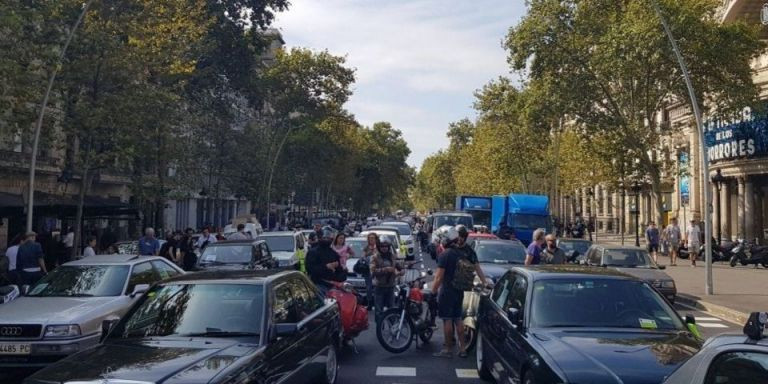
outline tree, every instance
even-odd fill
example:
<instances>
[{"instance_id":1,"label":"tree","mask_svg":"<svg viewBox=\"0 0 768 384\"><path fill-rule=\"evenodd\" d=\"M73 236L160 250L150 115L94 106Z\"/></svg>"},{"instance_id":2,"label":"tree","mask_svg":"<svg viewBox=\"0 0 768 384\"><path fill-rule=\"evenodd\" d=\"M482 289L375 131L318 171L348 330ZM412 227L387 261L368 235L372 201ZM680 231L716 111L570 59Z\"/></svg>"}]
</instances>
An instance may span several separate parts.
<instances>
[{"instance_id":1,"label":"tree","mask_svg":"<svg viewBox=\"0 0 768 384\"><path fill-rule=\"evenodd\" d=\"M647 177L654 192L658 223L662 212L661 187L662 160L653 154L660 144L660 137L673 132L658 125L660 111L666 106L688 99L679 69L658 18L648 0L534 0L529 3L529 12L520 24L510 29L505 44L509 52L508 60L514 69L527 72L532 85L550 90L561 101L562 113L586 137L597 135L607 143L606 161L627 157L637 159L641 175ZM720 24L716 14L720 2L709 0L678 1L658 0L664 13L669 20L676 38L686 42L681 45L697 91L705 96L706 104L701 108L725 115L755 103L757 93L751 77L750 60L763 50L756 28L739 23Z\"/></svg>"}]
</instances>

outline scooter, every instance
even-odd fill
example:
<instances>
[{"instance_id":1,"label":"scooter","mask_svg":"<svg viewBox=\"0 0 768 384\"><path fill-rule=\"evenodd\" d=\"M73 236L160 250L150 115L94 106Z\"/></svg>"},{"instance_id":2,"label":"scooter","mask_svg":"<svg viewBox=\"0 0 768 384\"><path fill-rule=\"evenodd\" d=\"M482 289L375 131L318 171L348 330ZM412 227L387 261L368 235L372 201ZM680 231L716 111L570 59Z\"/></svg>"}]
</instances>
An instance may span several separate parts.
<instances>
[{"instance_id":1,"label":"scooter","mask_svg":"<svg viewBox=\"0 0 768 384\"><path fill-rule=\"evenodd\" d=\"M466 349L471 350L475 345L477 341L477 316L481 297L484 293L482 285L476 282L472 290L464 292L463 309L463 316L462 320L464 327L464 333Z\"/></svg>"},{"instance_id":2,"label":"scooter","mask_svg":"<svg viewBox=\"0 0 768 384\"><path fill-rule=\"evenodd\" d=\"M751 265L757 266L761 264L764 268L768 268L768 247L750 244L742 240L739 240L739 244L734 247L731 251L730 266L734 268L737 264L741 264L742 266Z\"/></svg>"},{"instance_id":3,"label":"scooter","mask_svg":"<svg viewBox=\"0 0 768 384\"><path fill-rule=\"evenodd\" d=\"M363 300L350 283L335 283L333 288L329 290L326 297L334 299L337 303L339 307L342 326L342 337L340 341L344 344L350 342L356 354L357 348L354 339L363 331L368 329L368 311L366 307L360 304Z\"/></svg>"},{"instance_id":4,"label":"scooter","mask_svg":"<svg viewBox=\"0 0 768 384\"><path fill-rule=\"evenodd\" d=\"M418 347L419 339L425 344L431 340L435 327L437 311L437 304L436 295L423 284L427 276L432 275L432 270L428 271L409 284L405 283L398 285L398 305L383 312L376 326L377 339L384 349L392 353L401 353L409 349L415 339Z\"/></svg>"}]
</instances>

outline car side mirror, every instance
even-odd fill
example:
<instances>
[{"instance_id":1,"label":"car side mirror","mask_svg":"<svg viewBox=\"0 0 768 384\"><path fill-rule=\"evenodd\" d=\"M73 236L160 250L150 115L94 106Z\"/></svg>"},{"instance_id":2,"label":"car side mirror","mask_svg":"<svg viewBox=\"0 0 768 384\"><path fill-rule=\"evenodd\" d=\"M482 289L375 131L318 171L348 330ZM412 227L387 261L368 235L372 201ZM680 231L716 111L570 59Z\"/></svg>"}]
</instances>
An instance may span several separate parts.
<instances>
[{"instance_id":1,"label":"car side mirror","mask_svg":"<svg viewBox=\"0 0 768 384\"><path fill-rule=\"evenodd\" d=\"M106 339L108 335L119 321L119 318L109 318L111 319L106 319L102 321L101 330L100 342L101 342Z\"/></svg>"},{"instance_id":2,"label":"car side mirror","mask_svg":"<svg viewBox=\"0 0 768 384\"><path fill-rule=\"evenodd\" d=\"M299 331L298 324L296 323L279 323L275 325L275 336L280 337L286 337L294 335Z\"/></svg>"},{"instance_id":3,"label":"car side mirror","mask_svg":"<svg viewBox=\"0 0 768 384\"><path fill-rule=\"evenodd\" d=\"M518 308L517 308L512 307L507 310L507 316L511 323L514 325L515 329L519 330L522 326L522 314Z\"/></svg>"},{"instance_id":4,"label":"car side mirror","mask_svg":"<svg viewBox=\"0 0 768 384\"><path fill-rule=\"evenodd\" d=\"M696 321L694 316L690 314L687 314L685 317L685 323L688 324L696 324Z\"/></svg>"},{"instance_id":5,"label":"car side mirror","mask_svg":"<svg viewBox=\"0 0 768 384\"><path fill-rule=\"evenodd\" d=\"M150 286L149 284L137 284L130 295L131 298L135 298L137 296L147 292L149 290Z\"/></svg>"},{"instance_id":6,"label":"car side mirror","mask_svg":"<svg viewBox=\"0 0 768 384\"><path fill-rule=\"evenodd\" d=\"M696 326L696 321L693 315L689 314L685 316L685 323L687 328L691 334L700 339L704 339L699 331L697 324Z\"/></svg>"}]
</instances>

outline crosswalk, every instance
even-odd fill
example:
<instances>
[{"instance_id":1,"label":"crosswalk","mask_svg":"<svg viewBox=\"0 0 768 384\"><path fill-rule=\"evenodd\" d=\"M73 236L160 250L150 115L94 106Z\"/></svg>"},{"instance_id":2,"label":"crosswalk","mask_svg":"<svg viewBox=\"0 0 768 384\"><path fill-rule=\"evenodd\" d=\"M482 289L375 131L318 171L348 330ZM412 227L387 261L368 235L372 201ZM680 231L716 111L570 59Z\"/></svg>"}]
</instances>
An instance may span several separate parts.
<instances>
[{"instance_id":1,"label":"crosswalk","mask_svg":"<svg viewBox=\"0 0 768 384\"><path fill-rule=\"evenodd\" d=\"M706 328L719 328L723 329L730 327L724 323L724 320L714 317L696 317L696 323L699 327Z\"/></svg>"},{"instance_id":2,"label":"crosswalk","mask_svg":"<svg viewBox=\"0 0 768 384\"><path fill-rule=\"evenodd\" d=\"M376 370L376 377L400 377L404 378L409 377L417 377L417 367L398 367L378 366ZM474 369L455 369L455 375L457 379L479 379L478 372Z\"/></svg>"}]
</instances>

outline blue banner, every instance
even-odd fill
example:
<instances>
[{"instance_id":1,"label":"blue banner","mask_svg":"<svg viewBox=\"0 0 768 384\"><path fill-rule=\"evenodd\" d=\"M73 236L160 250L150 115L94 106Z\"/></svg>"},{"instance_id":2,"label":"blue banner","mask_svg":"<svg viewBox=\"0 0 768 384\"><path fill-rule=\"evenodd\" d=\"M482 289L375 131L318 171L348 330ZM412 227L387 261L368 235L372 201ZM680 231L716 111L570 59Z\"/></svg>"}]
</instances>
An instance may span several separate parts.
<instances>
[{"instance_id":1,"label":"blue banner","mask_svg":"<svg viewBox=\"0 0 768 384\"><path fill-rule=\"evenodd\" d=\"M714 120L704 123L705 140L709 162L714 163L725 161L763 157L768 156L768 116L753 114L750 109L746 109L737 118L729 120Z\"/></svg>"},{"instance_id":2,"label":"blue banner","mask_svg":"<svg viewBox=\"0 0 768 384\"><path fill-rule=\"evenodd\" d=\"M679 183L679 187L681 203L682 206L688 205L690 197L690 174L688 170L689 164L689 154L686 152L680 152L678 162L680 168Z\"/></svg>"}]
</instances>

